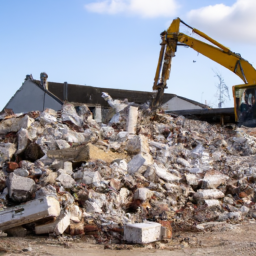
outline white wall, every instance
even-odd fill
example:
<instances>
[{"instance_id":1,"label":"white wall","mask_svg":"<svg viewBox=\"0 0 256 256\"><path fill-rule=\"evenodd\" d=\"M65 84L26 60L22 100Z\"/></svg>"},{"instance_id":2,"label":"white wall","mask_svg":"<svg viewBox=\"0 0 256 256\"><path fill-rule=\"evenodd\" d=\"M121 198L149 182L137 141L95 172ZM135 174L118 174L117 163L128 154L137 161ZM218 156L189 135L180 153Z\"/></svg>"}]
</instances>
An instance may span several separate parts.
<instances>
[{"instance_id":1,"label":"white wall","mask_svg":"<svg viewBox=\"0 0 256 256\"><path fill-rule=\"evenodd\" d=\"M49 108L56 110L60 110L62 108L62 104L61 104L53 98L46 93L30 80L26 80L21 87L15 94L7 104L5 108L8 108L13 109L14 113L28 112L37 110L42 111L43 111L44 98L44 93L45 95L45 104L44 109Z\"/></svg>"},{"instance_id":2,"label":"white wall","mask_svg":"<svg viewBox=\"0 0 256 256\"><path fill-rule=\"evenodd\" d=\"M166 111L184 110L195 109L201 109L203 108L199 106L182 99L178 98L179 97L175 97L173 98L164 104L163 103L162 108Z\"/></svg>"}]
</instances>

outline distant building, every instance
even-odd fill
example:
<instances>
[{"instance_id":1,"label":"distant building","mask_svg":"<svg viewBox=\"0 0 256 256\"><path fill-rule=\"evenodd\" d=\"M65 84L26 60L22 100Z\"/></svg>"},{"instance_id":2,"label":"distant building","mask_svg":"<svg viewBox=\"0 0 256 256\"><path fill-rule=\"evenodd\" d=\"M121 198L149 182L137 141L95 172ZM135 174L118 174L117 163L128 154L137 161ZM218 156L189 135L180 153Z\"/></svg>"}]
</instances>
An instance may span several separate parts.
<instances>
[{"instance_id":1,"label":"distant building","mask_svg":"<svg viewBox=\"0 0 256 256\"><path fill-rule=\"evenodd\" d=\"M55 110L61 110L64 101L72 103L76 106L83 104L85 104L94 112L95 108L104 112L110 108L108 104L101 96L103 92L107 92L114 99L118 99L122 100L126 99L130 102L141 104L151 100L154 94L153 92L149 92L117 89L101 88L79 85L65 83L47 82L48 77L46 73L41 73L40 80L34 80L32 75L27 75L24 82L20 88L9 101L5 107L5 108L12 109L14 113L28 112L36 110L42 111L47 108L51 108ZM195 109L203 109L208 108L208 106L186 98L172 94L165 93L163 97L163 103L162 108L166 111L171 111Z\"/></svg>"}]
</instances>

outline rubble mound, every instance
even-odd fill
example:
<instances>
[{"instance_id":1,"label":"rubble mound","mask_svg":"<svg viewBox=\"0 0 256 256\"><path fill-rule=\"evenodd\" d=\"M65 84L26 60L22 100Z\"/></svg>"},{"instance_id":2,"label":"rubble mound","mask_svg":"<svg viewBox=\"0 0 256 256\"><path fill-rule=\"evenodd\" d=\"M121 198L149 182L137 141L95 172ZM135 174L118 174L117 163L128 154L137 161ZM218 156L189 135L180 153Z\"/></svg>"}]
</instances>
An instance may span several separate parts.
<instances>
[{"instance_id":1,"label":"rubble mound","mask_svg":"<svg viewBox=\"0 0 256 256\"><path fill-rule=\"evenodd\" d=\"M158 112L152 112L147 105L140 106L127 102L113 101L109 95L104 95L116 112L108 124L96 122L88 107L84 105L77 109L70 103L64 104L61 113L47 108L44 112L33 111L29 113L9 116L5 115L0 116L0 189L1 195L0 230L12 233L14 229L40 234L52 233L58 235L65 233L72 235L92 234L100 242L108 241L119 242L124 239L124 230L129 230L132 224L148 221L160 223L154 225L157 229L159 224L165 229L156 240L163 238L171 238L171 230L204 230L204 223L221 222L237 223L247 218L256 218L255 197L256 166L256 141L254 129L239 128L234 125L225 127L200 121L187 119L182 116L173 116Z\"/></svg>"}]
</instances>

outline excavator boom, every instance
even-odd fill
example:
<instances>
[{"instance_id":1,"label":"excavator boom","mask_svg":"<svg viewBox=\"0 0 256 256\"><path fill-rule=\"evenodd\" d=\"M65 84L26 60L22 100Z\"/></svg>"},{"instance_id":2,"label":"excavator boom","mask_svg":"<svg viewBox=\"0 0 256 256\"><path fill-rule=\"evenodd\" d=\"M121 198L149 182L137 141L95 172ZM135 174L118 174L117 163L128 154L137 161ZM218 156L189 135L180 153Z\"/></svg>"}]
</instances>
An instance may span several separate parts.
<instances>
[{"instance_id":1,"label":"excavator boom","mask_svg":"<svg viewBox=\"0 0 256 256\"><path fill-rule=\"evenodd\" d=\"M252 65L248 61L244 59L238 54L233 52L228 48L218 42L199 30L191 27L177 17L171 24L167 31L164 31L161 35L162 40L161 45L161 49L153 86L153 90L157 90L158 91L157 95L152 104L152 108L157 108L161 103L161 99L164 93L164 89L167 88L167 82L170 74L172 57L174 57L177 50L177 45L185 45L191 48L216 62L225 67L234 73L241 78L246 85L240 85L233 87L235 110L236 119L238 120L238 113L236 105L238 104L235 94L237 94L235 91L242 88L255 86L256 82L256 71ZM192 31L207 40L214 45L209 44L182 33L179 32L180 22L192 29Z\"/></svg>"}]
</instances>

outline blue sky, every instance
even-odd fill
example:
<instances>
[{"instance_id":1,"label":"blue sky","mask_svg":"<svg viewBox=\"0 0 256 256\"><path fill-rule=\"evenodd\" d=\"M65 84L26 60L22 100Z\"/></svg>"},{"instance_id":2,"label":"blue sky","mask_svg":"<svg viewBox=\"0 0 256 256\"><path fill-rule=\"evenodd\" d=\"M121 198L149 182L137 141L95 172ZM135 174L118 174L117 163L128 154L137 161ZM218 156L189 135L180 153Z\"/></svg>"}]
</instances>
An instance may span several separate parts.
<instances>
[{"instance_id":1,"label":"blue sky","mask_svg":"<svg viewBox=\"0 0 256 256\"><path fill-rule=\"evenodd\" d=\"M20 87L28 73L38 80L41 72L46 72L51 82L65 82L98 87L128 89L132 90L151 91L160 48L160 33L168 27L174 18L179 17L190 25L199 29L241 55L255 66L256 62L256 53L255 49L256 41L255 26L256 0L199 0L195 1L187 0L87 0L46 0L42 1L26 0L12 0L10 1L0 1L0 30L1 34L0 53L0 84L2 89L0 96L0 109L2 109L12 96ZM226 107L233 106L232 85L241 84L242 80L233 73L189 48L180 47L172 63L171 73L166 92L175 94L201 102L208 101L213 107L217 105L216 89L217 79L214 75L213 70L217 70L223 77L230 90L231 100L226 103Z\"/></svg>"}]
</instances>

